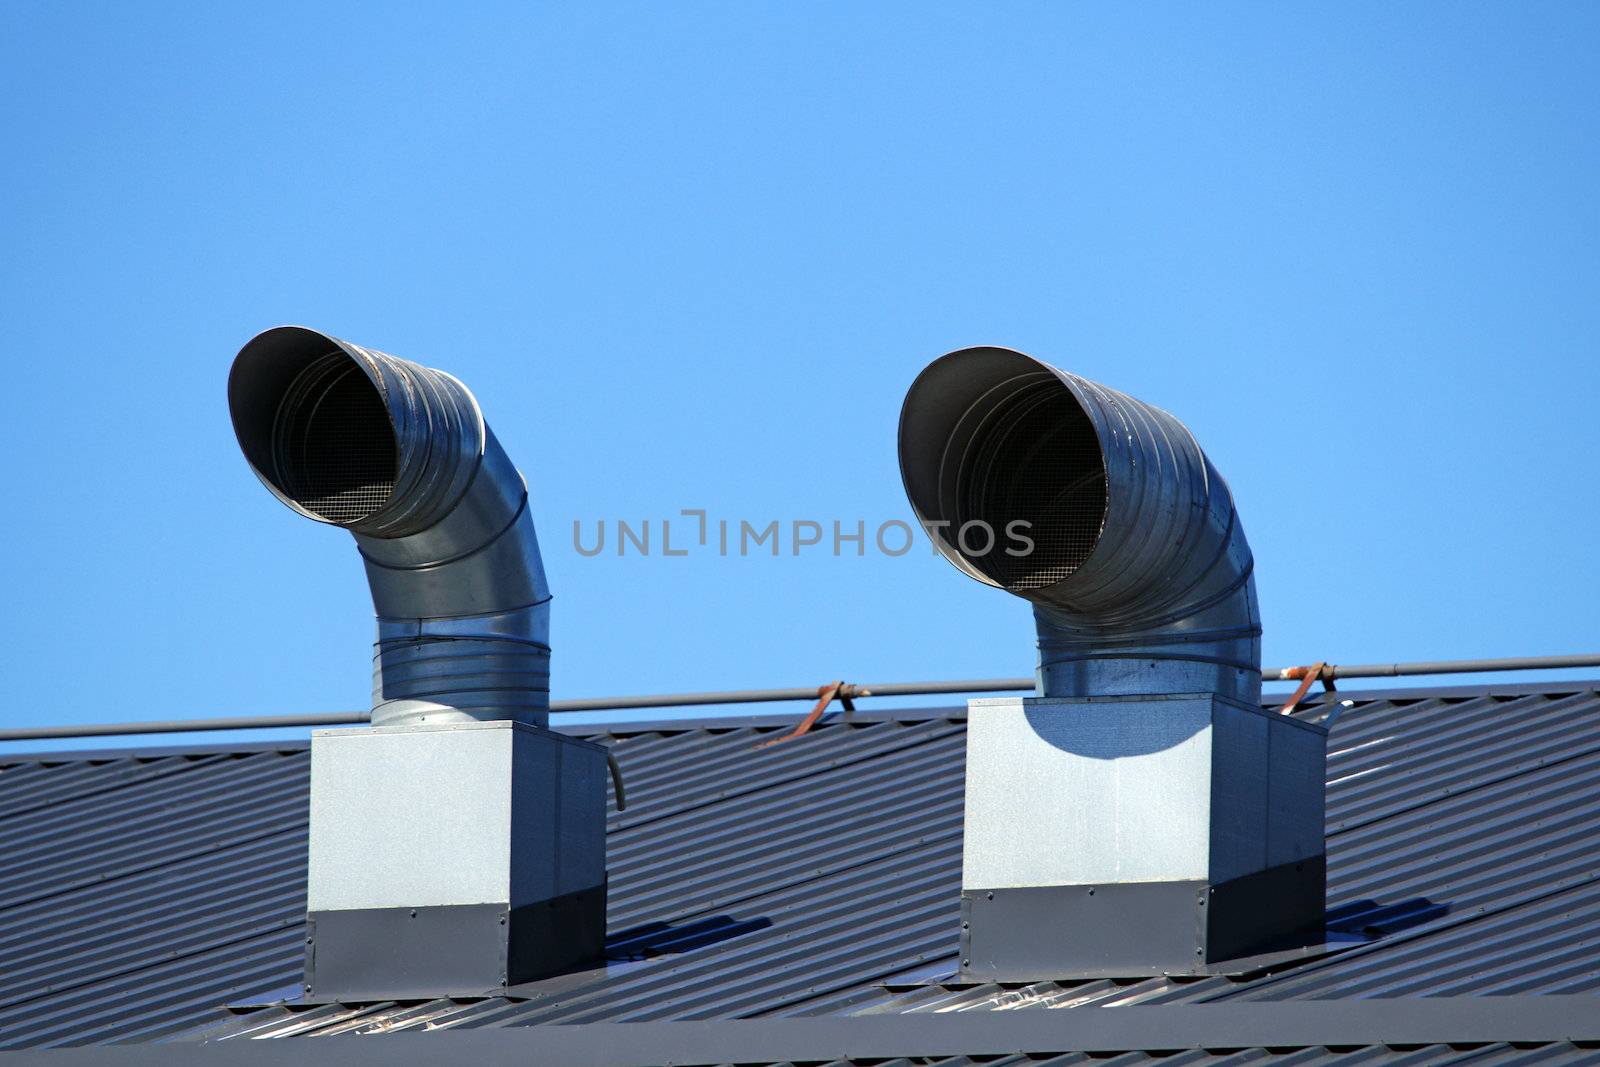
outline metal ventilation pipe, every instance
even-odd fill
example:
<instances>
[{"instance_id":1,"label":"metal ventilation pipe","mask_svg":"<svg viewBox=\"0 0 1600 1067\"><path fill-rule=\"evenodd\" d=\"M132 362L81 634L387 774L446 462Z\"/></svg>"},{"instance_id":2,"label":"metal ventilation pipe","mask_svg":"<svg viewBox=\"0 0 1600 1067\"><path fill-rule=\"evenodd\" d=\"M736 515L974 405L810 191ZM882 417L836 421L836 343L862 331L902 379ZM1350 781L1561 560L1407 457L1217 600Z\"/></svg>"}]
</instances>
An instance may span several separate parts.
<instances>
[{"instance_id":1,"label":"metal ventilation pipe","mask_svg":"<svg viewBox=\"0 0 1600 1067\"><path fill-rule=\"evenodd\" d=\"M229 402L237 439L253 471L276 497L303 516L351 531L364 561L377 616L372 719L374 726L508 720L546 727L549 701L549 594L523 478L498 444L469 389L449 374L358 346L304 327L281 327L262 332L241 349L230 371Z\"/></svg>"},{"instance_id":2,"label":"metal ventilation pipe","mask_svg":"<svg viewBox=\"0 0 1600 1067\"><path fill-rule=\"evenodd\" d=\"M1324 781L1326 731L1260 707L1259 619L1249 551L1230 491L1185 427L1165 412L1009 349L986 347L956 351L931 363L913 383L903 407L899 437L900 463L910 502L946 558L968 575L1031 601L1038 629L1040 697L972 701L967 730L960 943L961 974L973 980L1008 981L1241 972L1263 953L1295 953L1321 941L1325 892ZM1053 816L1030 800L1057 797Z\"/></svg>"},{"instance_id":3,"label":"metal ventilation pipe","mask_svg":"<svg viewBox=\"0 0 1600 1067\"><path fill-rule=\"evenodd\" d=\"M1260 696L1260 621L1252 574L1253 559L1227 486L1184 425L1167 412L1007 348L977 347L952 352L931 363L913 383L902 408L898 458L911 505L943 555L967 575L1031 601L1037 621L1041 695L1059 697L1211 692L1255 706Z\"/></svg>"}]
</instances>

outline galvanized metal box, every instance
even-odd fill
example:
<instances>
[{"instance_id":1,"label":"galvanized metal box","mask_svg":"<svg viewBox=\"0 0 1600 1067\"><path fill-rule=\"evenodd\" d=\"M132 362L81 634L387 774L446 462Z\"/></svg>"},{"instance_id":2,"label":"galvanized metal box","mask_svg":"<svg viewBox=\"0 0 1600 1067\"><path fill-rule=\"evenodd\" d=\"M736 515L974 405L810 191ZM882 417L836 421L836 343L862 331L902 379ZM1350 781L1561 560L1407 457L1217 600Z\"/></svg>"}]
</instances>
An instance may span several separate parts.
<instances>
[{"instance_id":1,"label":"galvanized metal box","mask_svg":"<svg viewBox=\"0 0 1600 1067\"><path fill-rule=\"evenodd\" d=\"M444 725L315 731L312 752L306 984L309 997L347 1000L484 994L551 972L602 952L605 932L605 749L558 733L506 720Z\"/></svg>"},{"instance_id":2,"label":"galvanized metal box","mask_svg":"<svg viewBox=\"0 0 1600 1067\"><path fill-rule=\"evenodd\" d=\"M1139 697L991 699L970 701L963 867L962 971L990 981L1204 972L1218 962L1321 940L1324 903L1324 729L1206 693Z\"/></svg>"}]
</instances>

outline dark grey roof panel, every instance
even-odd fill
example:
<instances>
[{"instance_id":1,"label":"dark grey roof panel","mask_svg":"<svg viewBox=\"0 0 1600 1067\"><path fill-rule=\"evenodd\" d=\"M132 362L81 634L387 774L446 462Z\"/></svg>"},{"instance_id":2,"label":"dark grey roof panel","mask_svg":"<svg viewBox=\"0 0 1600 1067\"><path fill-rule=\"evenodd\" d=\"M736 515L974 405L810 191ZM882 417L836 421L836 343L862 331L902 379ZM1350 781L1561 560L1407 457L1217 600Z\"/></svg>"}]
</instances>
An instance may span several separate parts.
<instances>
[{"instance_id":1,"label":"dark grey roof panel","mask_svg":"<svg viewBox=\"0 0 1600 1067\"><path fill-rule=\"evenodd\" d=\"M299 963L303 938L307 757L303 749L295 752L104 761L84 759L50 765L19 763L0 767L0 974L0 1039L8 1046L155 1036L218 1017L218 1005L245 989L263 993L281 987Z\"/></svg>"},{"instance_id":2,"label":"dark grey roof panel","mask_svg":"<svg viewBox=\"0 0 1600 1067\"><path fill-rule=\"evenodd\" d=\"M1600 990L1600 815L1600 696L1566 686L1555 693L1364 701L1340 715L1332 732L1329 789L1330 905L1336 918L1383 933L1374 944L1247 982L1222 978L964 987L928 984L955 969L965 715L918 713L823 725L805 738L758 750L773 728L712 724L596 736L613 747L626 773L630 809L611 815L611 960L605 967L522 986L514 997L397 1005L270 1007L227 1013L223 1005L277 998L300 980L307 758L299 746L141 758L16 760L0 769L0 970L11 978L0 998L0 1042L8 1047L186 1036L270 1036L583 1022L950 1010L1007 1007ZM1502 1056L1570 1053L1571 1049L1460 1049L1467 1062L1520 1062Z\"/></svg>"}]
</instances>

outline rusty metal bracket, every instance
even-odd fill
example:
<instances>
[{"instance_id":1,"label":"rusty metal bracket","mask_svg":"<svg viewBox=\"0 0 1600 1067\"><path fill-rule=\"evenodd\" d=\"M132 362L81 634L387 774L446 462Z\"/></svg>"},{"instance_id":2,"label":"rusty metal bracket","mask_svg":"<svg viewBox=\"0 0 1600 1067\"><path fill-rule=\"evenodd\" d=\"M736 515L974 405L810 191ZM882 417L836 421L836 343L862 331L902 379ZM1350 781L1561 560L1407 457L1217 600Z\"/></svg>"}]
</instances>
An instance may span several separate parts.
<instances>
[{"instance_id":1,"label":"rusty metal bracket","mask_svg":"<svg viewBox=\"0 0 1600 1067\"><path fill-rule=\"evenodd\" d=\"M759 749L801 737L810 731L820 720L828 707L837 698L846 714L851 714L855 711L854 698L872 695L869 690L840 680L819 687L817 691L818 701L808 714L789 733L758 743L755 747Z\"/></svg>"},{"instance_id":2,"label":"rusty metal bracket","mask_svg":"<svg viewBox=\"0 0 1600 1067\"><path fill-rule=\"evenodd\" d=\"M1285 670L1280 673L1280 677L1286 680L1300 678L1301 683L1283 706L1279 710L1279 714L1290 715L1305 697L1313 683L1320 680L1326 692L1336 692L1334 680L1334 668L1326 662L1319 662L1307 667L1298 667Z\"/></svg>"}]
</instances>

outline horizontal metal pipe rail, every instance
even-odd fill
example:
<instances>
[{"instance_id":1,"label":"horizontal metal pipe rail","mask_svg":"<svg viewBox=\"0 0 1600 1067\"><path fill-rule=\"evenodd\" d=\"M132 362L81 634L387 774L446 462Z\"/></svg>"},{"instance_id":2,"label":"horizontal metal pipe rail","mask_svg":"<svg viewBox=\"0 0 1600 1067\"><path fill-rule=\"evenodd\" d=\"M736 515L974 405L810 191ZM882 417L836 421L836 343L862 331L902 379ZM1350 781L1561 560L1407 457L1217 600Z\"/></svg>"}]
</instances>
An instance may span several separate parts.
<instances>
[{"instance_id":1,"label":"horizontal metal pipe rail","mask_svg":"<svg viewBox=\"0 0 1600 1067\"><path fill-rule=\"evenodd\" d=\"M0 730L0 742L146 734L254 729L298 728L366 723L371 718L368 711L336 712L61 725ZM1323 680L1600 667L1600 653L1570 655L1323 666L1317 677ZM551 712L577 712L816 700L823 686L591 698L550 702ZM996 692L1032 691L1036 685L1031 677L851 685L851 697L933 695ZM1264 668L1265 681L1302 680L1312 667Z\"/></svg>"},{"instance_id":2,"label":"horizontal metal pipe rail","mask_svg":"<svg viewBox=\"0 0 1600 1067\"><path fill-rule=\"evenodd\" d=\"M1442 661L1418 661L1406 663L1388 663L1345 665L1326 664L1318 677L1326 680L1508 671L1568 669L1600 666L1600 653L1538 657L1515 657ZM1312 669L1308 667L1263 668L1263 681L1297 680L1304 677Z\"/></svg>"}]
</instances>

